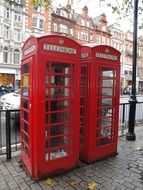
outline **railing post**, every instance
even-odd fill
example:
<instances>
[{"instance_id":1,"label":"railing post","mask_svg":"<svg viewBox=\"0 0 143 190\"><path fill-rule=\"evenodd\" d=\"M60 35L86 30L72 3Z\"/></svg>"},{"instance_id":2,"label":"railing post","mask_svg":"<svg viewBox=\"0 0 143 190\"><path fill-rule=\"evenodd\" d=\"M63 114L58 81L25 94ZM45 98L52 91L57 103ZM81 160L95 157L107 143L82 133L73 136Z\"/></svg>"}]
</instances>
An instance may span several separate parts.
<instances>
[{"instance_id":1,"label":"railing post","mask_svg":"<svg viewBox=\"0 0 143 190\"><path fill-rule=\"evenodd\" d=\"M6 110L6 146L7 160L10 160L11 158L11 135L10 120L10 110Z\"/></svg>"},{"instance_id":2,"label":"railing post","mask_svg":"<svg viewBox=\"0 0 143 190\"><path fill-rule=\"evenodd\" d=\"M125 104L123 104L123 110L122 119L122 123L124 123L125 119Z\"/></svg>"},{"instance_id":3,"label":"railing post","mask_svg":"<svg viewBox=\"0 0 143 190\"><path fill-rule=\"evenodd\" d=\"M125 114L124 116L125 112L125 104L122 104L122 108L123 108L121 111L122 115L121 119L122 117L122 122L120 126L121 126L121 135L125 134L124 133L125 125L124 121L125 123Z\"/></svg>"}]
</instances>

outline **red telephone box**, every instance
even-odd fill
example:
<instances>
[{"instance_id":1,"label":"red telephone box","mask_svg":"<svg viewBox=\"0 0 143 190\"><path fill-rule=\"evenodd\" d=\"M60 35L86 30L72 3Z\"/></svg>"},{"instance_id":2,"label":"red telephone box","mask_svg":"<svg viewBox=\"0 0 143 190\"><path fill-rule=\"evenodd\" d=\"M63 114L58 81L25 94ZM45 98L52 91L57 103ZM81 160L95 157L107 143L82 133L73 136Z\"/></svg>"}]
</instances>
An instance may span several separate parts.
<instances>
[{"instance_id":1,"label":"red telephone box","mask_svg":"<svg viewBox=\"0 0 143 190\"><path fill-rule=\"evenodd\" d=\"M81 56L82 60L81 75L81 96L80 119L80 158L84 160L89 163L117 153L118 124L119 103L120 87L120 52L113 48L109 46L104 45L100 45L91 48L89 47L83 47Z\"/></svg>"},{"instance_id":2,"label":"red telephone box","mask_svg":"<svg viewBox=\"0 0 143 190\"><path fill-rule=\"evenodd\" d=\"M33 37L30 37L23 46L23 58L21 66L21 137L22 151L21 155L24 163L29 172L35 179L39 179L45 176L64 171L77 166L79 161L79 143L80 99L80 67L81 63L80 58L81 46L74 41L65 37L53 35L37 38Z\"/></svg>"}]
</instances>

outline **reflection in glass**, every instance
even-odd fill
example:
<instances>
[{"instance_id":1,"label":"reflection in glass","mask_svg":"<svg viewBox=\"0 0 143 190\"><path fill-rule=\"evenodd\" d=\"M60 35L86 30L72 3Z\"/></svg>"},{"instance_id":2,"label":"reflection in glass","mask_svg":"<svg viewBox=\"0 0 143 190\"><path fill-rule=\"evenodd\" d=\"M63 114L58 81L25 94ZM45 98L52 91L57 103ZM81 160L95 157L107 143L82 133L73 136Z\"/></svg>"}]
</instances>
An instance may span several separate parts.
<instances>
[{"instance_id":1,"label":"reflection in glass","mask_svg":"<svg viewBox=\"0 0 143 190\"><path fill-rule=\"evenodd\" d=\"M23 126L24 131L28 133L28 126L26 122L25 123L24 121Z\"/></svg>"},{"instance_id":2,"label":"reflection in glass","mask_svg":"<svg viewBox=\"0 0 143 190\"><path fill-rule=\"evenodd\" d=\"M112 88L102 88L102 96L113 96L114 95L113 92L114 89Z\"/></svg>"},{"instance_id":3,"label":"reflection in glass","mask_svg":"<svg viewBox=\"0 0 143 190\"><path fill-rule=\"evenodd\" d=\"M50 146L51 148L59 146L68 145L69 143L69 137L63 136L59 136L61 137L51 138L50 141Z\"/></svg>"},{"instance_id":4,"label":"reflection in glass","mask_svg":"<svg viewBox=\"0 0 143 190\"><path fill-rule=\"evenodd\" d=\"M50 131L50 136L61 135L67 135L69 132L69 126L65 124L61 125L51 126Z\"/></svg>"},{"instance_id":5,"label":"reflection in glass","mask_svg":"<svg viewBox=\"0 0 143 190\"><path fill-rule=\"evenodd\" d=\"M71 115L73 113L69 112L71 113L67 112L63 112L61 113L51 113L50 118L50 122L53 123L59 123L63 122L70 121Z\"/></svg>"},{"instance_id":6,"label":"reflection in glass","mask_svg":"<svg viewBox=\"0 0 143 190\"><path fill-rule=\"evenodd\" d=\"M102 68L102 76L113 77L114 76L115 78L116 74L115 70L108 68Z\"/></svg>"},{"instance_id":7,"label":"reflection in glass","mask_svg":"<svg viewBox=\"0 0 143 190\"><path fill-rule=\"evenodd\" d=\"M100 122L99 126L103 127L112 126L112 118L110 117L106 118L102 118L99 122Z\"/></svg>"},{"instance_id":8,"label":"reflection in glass","mask_svg":"<svg viewBox=\"0 0 143 190\"><path fill-rule=\"evenodd\" d=\"M23 111L23 117L25 121L28 121L28 113L25 111Z\"/></svg>"},{"instance_id":9,"label":"reflection in glass","mask_svg":"<svg viewBox=\"0 0 143 190\"><path fill-rule=\"evenodd\" d=\"M102 83L101 86L104 87L113 87L113 84L115 85L115 80L114 83L113 83L113 79L102 79Z\"/></svg>"},{"instance_id":10,"label":"reflection in glass","mask_svg":"<svg viewBox=\"0 0 143 190\"><path fill-rule=\"evenodd\" d=\"M60 73L69 74L70 72L70 65L68 64L63 63L65 64L62 63L52 63L51 68L54 73Z\"/></svg>"},{"instance_id":11,"label":"reflection in glass","mask_svg":"<svg viewBox=\"0 0 143 190\"><path fill-rule=\"evenodd\" d=\"M26 99L22 99L22 107L26 109L28 109L28 100Z\"/></svg>"},{"instance_id":12,"label":"reflection in glass","mask_svg":"<svg viewBox=\"0 0 143 190\"><path fill-rule=\"evenodd\" d=\"M108 105L111 106L113 102L112 98L105 98L107 99L102 99L101 102L101 104L105 106L105 105L108 106Z\"/></svg>"},{"instance_id":13,"label":"reflection in glass","mask_svg":"<svg viewBox=\"0 0 143 190\"><path fill-rule=\"evenodd\" d=\"M111 127L109 128L102 128L101 130L101 134L102 136L106 136L111 135Z\"/></svg>"},{"instance_id":14,"label":"reflection in glass","mask_svg":"<svg viewBox=\"0 0 143 190\"><path fill-rule=\"evenodd\" d=\"M22 90L22 94L24 97L28 97L29 93L29 91L28 87L24 87Z\"/></svg>"},{"instance_id":15,"label":"reflection in glass","mask_svg":"<svg viewBox=\"0 0 143 190\"><path fill-rule=\"evenodd\" d=\"M73 109L73 103L69 100L51 100L51 104L50 109L52 111L67 110L68 110L71 109L69 110Z\"/></svg>"},{"instance_id":16,"label":"reflection in glass","mask_svg":"<svg viewBox=\"0 0 143 190\"><path fill-rule=\"evenodd\" d=\"M22 74L30 73L29 72L29 63L25 63L27 64L24 64L22 70Z\"/></svg>"},{"instance_id":17,"label":"reflection in glass","mask_svg":"<svg viewBox=\"0 0 143 190\"><path fill-rule=\"evenodd\" d=\"M68 156L69 154L66 148L60 148L62 149L58 149L51 151L50 156L50 160L52 160L62 158Z\"/></svg>"},{"instance_id":18,"label":"reflection in glass","mask_svg":"<svg viewBox=\"0 0 143 190\"><path fill-rule=\"evenodd\" d=\"M70 97L70 89L68 88L51 88L51 96L54 98L69 97Z\"/></svg>"}]
</instances>

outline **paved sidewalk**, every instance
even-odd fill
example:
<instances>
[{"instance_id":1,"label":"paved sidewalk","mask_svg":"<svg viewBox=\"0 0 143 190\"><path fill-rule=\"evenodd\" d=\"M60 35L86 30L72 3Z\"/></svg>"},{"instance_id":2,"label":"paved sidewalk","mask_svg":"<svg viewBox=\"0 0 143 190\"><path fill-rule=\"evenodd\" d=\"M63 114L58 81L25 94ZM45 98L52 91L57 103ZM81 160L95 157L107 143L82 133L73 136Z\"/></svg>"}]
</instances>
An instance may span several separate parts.
<instances>
[{"instance_id":1,"label":"paved sidewalk","mask_svg":"<svg viewBox=\"0 0 143 190\"><path fill-rule=\"evenodd\" d=\"M12 158L10 162L5 161L5 159L0 157L0 190L61 190L84 190L88 189L94 190L92 189L99 190L97 189L104 190L143 190L143 127L137 127L136 130L136 142L125 141L125 137L119 137L119 141L118 152L119 154L114 157L108 158L90 165L81 162L80 168L75 169L66 173L41 181L37 183L33 180L30 177L27 173L25 169L22 168L19 161L20 159L19 152Z\"/></svg>"}]
</instances>

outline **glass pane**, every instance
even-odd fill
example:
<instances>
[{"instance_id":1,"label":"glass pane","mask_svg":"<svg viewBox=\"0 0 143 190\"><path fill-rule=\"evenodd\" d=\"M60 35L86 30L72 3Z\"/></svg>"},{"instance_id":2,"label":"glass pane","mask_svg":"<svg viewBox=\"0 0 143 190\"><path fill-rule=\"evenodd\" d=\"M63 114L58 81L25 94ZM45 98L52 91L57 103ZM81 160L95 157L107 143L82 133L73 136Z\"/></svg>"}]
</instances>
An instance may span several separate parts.
<instances>
[{"instance_id":1,"label":"glass pane","mask_svg":"<svg viewBox=\"0 0 143 190\"><path fill-rule=\"evenodd\" d=\"M70 78L68 76L60 75L52 75L51 78L51 84L54 86L66 86L70 85ZM46 81L48 80L47 78Z\"/></svg>"},{"instance_id":2,"label":"glass pane","mask_svg":"<svg viewBox=\"0 0 143 190\"><path fill-rule=\"evenodd\" d=\"M50 139L50 146L51 148L59 146L68 145L69 143L69 137L62 136L60 137Z\"/></svg>"},{"instance_id":3,"label":"glass pane","mask_svg":"<svg viewBox=\"0 0 143 190\"><path fill-rule=\"evenodd\" d=\"M100 139L97 139L96 146L101 146L112 143L113 141L113 140L112 136L104 136ZM98 133L98 132L97 131L97 133Z\"/></svg>"},{"instance_id":4,"label":"glass pane","mask_svg":"<svg viewBox=\"0 0 143 190\"><path fill-rule=\"evenodd\" d=\"M68 121L72 120L72 117L70 117L74 115L73 114L72 112L68 113L70 112L64 112L62 113L51 113L50 117L51 115L50 119L51 123L59 123Z\"/></svg>"},{"instance_id":5,"label":"glass pane","mask_svg":"<svg viewBox=\"0 0 143 190\"><path fill-rule=\"evenodd\" d=\"M28 136L24 133L23 134L23 139L27 145L28 143L29 145L29 140Z\"/></svg>"},{"instance_id":6,"label":"glass pane","mask_svg":"<svg viewBox=\"0 0 143 190\"><path fill-rule=\"evenodd\" d=\"M115 73L116 75L115 70L108 68L102 68L102 76L113 77L114 76L115 78Z\"/></svg>"},{"instance_id":7,"label":"glass pane","mask_svg":"<svg viewBox=\"0 0 143 190\"><path fill-rule=\"evenodd\" d=\"M28 109L28 100L23 99L22 102L22 107L26 109Z\"/></svg>"},{"instance_id":8,"label":"glass pane","mask_svg":"<svg viewBox=\"0 0 143 190\"><path fill-rule=\"evenodd\" d=\"M29 73L29 63L25 64L24 63L22 70L22 74Z\"/></svg>"},{"instance_id":9,"label":"glass pane","mask_svg":"<svg viewBox=\"0 0 143 190\"><path fill-rule=\"evenodd\" d=\"M52 100L51 102L51 106L50 107L51 111L66 110L68 110L71 109L69 110L73 109L73 102L68 100Z\"/></svg>"},{"instance_id":10,"label":"glass pane","mask_svg":"<svg viewBox=\"0 0 143 190\"><path fill-rule=\"evenodd\" d=\"M28 121L28 113L25 111L24 110L23 115L24 120Z\"/></svg>"},{"instance_id":11,"label":"glass pane","mask_svg":"<svg viewBox=\"0 0 143 190\"><path fill-rule=\"evenodd\" d=\"M102 128L101 130L101 134L102 136L106 136L111 135L111 128Z\"/></svg>"},{"instance_id":12,"label":"glass pane","mask_svg":"<svg viewBox=\"0 0 143 190\"><path fill-rule=\"evenodd\" d=\"M50 132L50 136L61 135L68 135L69 133L69 125L64 124L62 125L51 126Z\"/></svg>"},{"instance_id":13,"label":"glass pane","mask_svg":"<svg viewBox=\"0 0 143 190\"><path fill-rule=\"evenodd\" d=\"M51 151L50 156L50 160L52 160L65 157L69 155L69 150L68 152L67 148L61 148L63 149L58 149Z\"/></svg>"},{"instance_id":14,"label":"glass pane","mask_svg":"<svg viewBox=\"0 0 143 190\"><path fill-rule=\"evenodd\" d=\"M97 113L98 113L98 117L105 117L112 116L114 113L114 109L110 108L101 108L103 109L99 109Z\"/></svg>"},{"instance_id":15,"label":"glass pane","mask_svg":"<svg viewBox=\"0 0 143 190\"><path fill-rule=\"evenodd\" d=\"M104 87L113 87L113 84L116 85L114 80L114 84L113 81L113 79L102 79L102 81L101 86Z\"/></svg>"},{"instance_id":16,"label":"glass pane","mask_svg":"<svg viewBox=\"0 0 143 190\"><path fill-rule=\"evenodd\" d=\"M69 74L70 72L70 65L69 64L59 63L52 63L52 68L51 68L54 73L60 73Z\"/></svg>"},{"instance_id":17,"label":"glass pane","mask_svg":"<svg viewBox=\"0 0 143 190\"><path fill-rule=\"evenodd\" d=\"M51 88L50 93L51 91L51 97L54 98L68 97L70 97L70 89L68 88Z\"/></svg>"},{"instance_id":18,"label":"glass pane","mask_svg":"<svg viewBox=\"0 0 143 190\"><path fill-rule=\"evenodd\" d=\"M28 90L29 91L28 87L24 87L22 90L22 96L27 97L28 97L29 94Z\"/></svg>"},{"instance_id":19,"label":"glass pane","mask_svg":"<svg viewBox=\"0 0 143 190\"><path fill-rule=\"evenodd\" d=\"M24 131L28 133L28 126L26 122L25 123L24 121L23 126Z\"/></svg>"},{"instance_id":20,"label":"glass pane","mask_svg":"<svg viewBox=\"0 0 143 190\"><path fill-rule=\"evenodd\" d=\"M112 88L102 88L102 96L114 96L114 89ZM100 90L99 91L100 93Z\"/></svg>"},{"instance_id":21,"label":"glass pane","mask_svg":"<svg viewBox=\"0 0 143 190\"><path fill-rule=\"evenodd\" d=\"M110 117L108 118L103 118L98 121L98 126L105 127L113 125L112 124L112 118Z\"/></svg>"},{"instance_id":22,"label":"glass pane","mask_svg":"<svg viewBox=\"0 0 143 190\"><path fill-rule=\"evenodd\" d=\"M113 103L113 102L112 98L107 98L109 99L102 99L101 101L101 105L108 106L109 105L110 107Z\"/></svg>"}]
</instances>

